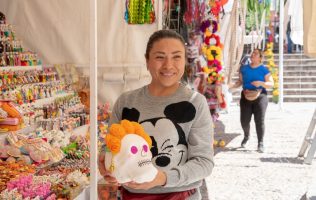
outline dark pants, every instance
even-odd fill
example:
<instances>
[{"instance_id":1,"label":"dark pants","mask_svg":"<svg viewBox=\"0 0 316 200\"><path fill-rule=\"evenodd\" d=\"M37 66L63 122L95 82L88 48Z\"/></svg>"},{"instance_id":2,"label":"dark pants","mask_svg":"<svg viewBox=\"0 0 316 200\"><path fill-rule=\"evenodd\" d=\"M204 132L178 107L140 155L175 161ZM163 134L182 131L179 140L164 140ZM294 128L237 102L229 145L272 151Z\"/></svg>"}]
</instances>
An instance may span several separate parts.
<instances>
[{"instance_id":1,"label":"dark pants","mask_svg":"<svg viewBox=\"0 0 316 200\"><path fill-rule=\"evenodd\" d=\"M288 43L287 41L287 53L292 53L292 45L293 43L290 36L290 32L287 32L286 34Z\"/></svg>"},{"instance_id":2,"label":"dark pants","mask_svg":"<svg viewBox=\"0 0 316 200\"><path fill-rule=\"evenodd\" d=\"M265 129L265 115L268 103L267 93L261 93L259 97L256 100L252 101L247 100L244 96L243 92L241 93L240 106L240 117L241 125L243 129L245 138L249 139L250 129L250 123L253 113L255 122L258 141L258 144L263 142L264 135Z\"/></svg>"}]
</instances>

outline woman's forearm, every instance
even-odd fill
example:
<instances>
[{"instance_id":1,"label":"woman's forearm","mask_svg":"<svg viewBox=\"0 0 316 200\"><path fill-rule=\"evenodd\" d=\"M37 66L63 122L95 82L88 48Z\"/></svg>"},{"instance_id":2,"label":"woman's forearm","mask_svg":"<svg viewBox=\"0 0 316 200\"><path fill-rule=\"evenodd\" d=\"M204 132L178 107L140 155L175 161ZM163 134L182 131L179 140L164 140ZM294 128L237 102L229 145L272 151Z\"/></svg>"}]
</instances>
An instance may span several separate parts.
<instances>
[{"instance_id":1,"label":"woman's forearm","mask_svg":"<svg viewBox=\"0 0 316 200\"><path fill-rule=\"evenodd\" d=\"M267 75L269 76L265 77L265 83L264 81L262 87L263 85L263 87L268 89L273 87L274 86L274 82L272 76L271 75Z\"/></svg>"},{"instance_id":2,"label":"woman's forearm","mask_svg":"<svg viewBox=\"0 0 316 200\"><path fill-rule=\"evenodd\" d=\"M272 88L274 84L274 83L269 81L267 82L261 82L263 83L262 86L263 87L267 89Z\"/></svg>"}]
</instances>

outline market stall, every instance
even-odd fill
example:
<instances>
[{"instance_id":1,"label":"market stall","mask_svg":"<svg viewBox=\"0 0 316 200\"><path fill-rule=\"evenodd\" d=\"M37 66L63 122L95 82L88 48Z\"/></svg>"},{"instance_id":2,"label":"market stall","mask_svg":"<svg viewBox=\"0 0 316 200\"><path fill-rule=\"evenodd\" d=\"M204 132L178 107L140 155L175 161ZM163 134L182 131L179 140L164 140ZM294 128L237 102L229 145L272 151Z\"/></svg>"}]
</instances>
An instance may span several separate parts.
<instances>
[{"instance_id":1,"label":"market stall","mask_svg":"<svg viewBox=\"0 0 316 200\"><path fill-rule=\"evenodd\" d=\"M43 2L34 0L29 2L7 1L1 1L0 5L3 16L1 23L1 48L1 59L2 77L9 77L3 86L1 96L2 101L1 106L17 112L21 110L20 115L8 115L4 112L3 121L10 123L14 122L14 127L5 123L1 129L1 163L2 167L12 169L23 169L19 171L10 170L15 176L6 171L1 176L1 190L5 198L12 196L33 198L39 196L46 199L63 196L68 199L85 199L89 193L87 189L90 168L89 163L90 154L89 139L95 135L89 135L89 126L91 114L89 118L89 79L99 79L99 90L92 99L99 97L98 113L97 118L100 126L96 126L100 130L91 131L102 134L106 128L109 107L121 92L148 82L148 78L143 57L139 52L144 52L145 45L143 39L148 37L152 32L158 28L158 22L152 23L145 26L128 26L124 19L125 4L117 1L98 1L98 10L86 9L93 6L86 1L66 2ZM98 60L94 62L98 67L98 77L92 78L91 71L93 53L90 48L95 41L97 41ZM26 181L36 188L41 187L42 194L31 191L25 194L26 186L15 189L17 184ZM94 39L91 34L97 32L92 27L91 15L99 13L97 17L98 34ZM26 173L19 179L13 178L21 173ZM11 77L22 78L20 82ZM66 181L66 186L57 183ZM157 13L158 3L154 7ZM26 166L22 165L22 157ZM24 80L32 76L31 80ZM91 103L92 107L98 105ZM96 174L92 178L97 179Z\"/></svg>"},{"instance_id":2,"label":"market stall","mask_svg":"<svg viewBox=\"0 0 316 200\"><path fill-rule=\"evenodd\" d=\"M0 197L5 199L11 197L52 199L60 197L71 199L83 199L96 197L96 183L99 179L96 168L97 151L104 142L104 138L108 131L108 121L112 105L122 92L137 88L149 82L150 78L146 68L144 55L146 42L151 33L159 29L173 29L181 33L187 41L188 63L184 80L192 90L198 91L206 97L215 127L217 139L212 145L216 148L223 148L227 144L221 136L224 131L219 120L221 112L226 111L229 102L228 93L225 89L238 69L244 43L259 43L264 37L264 30L258 27L259 33L252 32L245 36L246 6L239 1L187 1L187 5L176 1L143 1L146 11L139 13L132 4L136 2L141 5L142 1L119 1L115 0L93 1L78 0L74 1L50 0L43 1L39 0L20 1L16 0L1 0L0 7L1 44L0 49L0 85L1 89L0 102L0 172ZM277 73L271 54L273 45L269 42L266 54L269 59L269 67L272 73ZM118 187L110 188L103 182L98 191L107 190L114 194ZM264 14L260 20L255 19L257 26L264 23ZM267 9L267 5L258 4L263 9ZM89 194L89 183L94 187ZM248 8L256 13L255 7Z\"/></svg>"}]
</instances>

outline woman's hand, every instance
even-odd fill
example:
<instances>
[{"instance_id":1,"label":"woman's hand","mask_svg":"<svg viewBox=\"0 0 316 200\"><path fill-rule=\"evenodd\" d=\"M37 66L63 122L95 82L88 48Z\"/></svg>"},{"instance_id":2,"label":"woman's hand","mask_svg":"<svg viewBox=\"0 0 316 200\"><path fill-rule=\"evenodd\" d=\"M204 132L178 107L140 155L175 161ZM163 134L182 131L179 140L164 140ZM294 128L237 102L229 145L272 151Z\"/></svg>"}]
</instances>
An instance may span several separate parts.
<instances>
[{"instance_id":1,"label":"woman's hand","mask_svg":"<svg viewBox=\"0 0 316 200\"><path fill-rule=\"evenodd\" d=\"M260 86L264 87L264 82L260 81L254 81L250 83L256 87L260 87Z\"/></svg>"},{"instance_id":2,"label":"woman's hand","mask_svg":"<svg viewBox=\"0 0 316 200\"><path fill-rule=\"evenodd\" d=\"M154 180L150 182L139 183L131 182L125 183L124 185L130 188L135 189L140 189L147 190L156 186L162 186L166 184L167 179L166 174L162 171L158 170L158 172Z\"/></svg>"},{"instance_id":3,"label":"woman's hand","mask_svg":"<svg viewBox=\"0 0 316 200\"><path fill-rule=\"evenodd\" d=\"M274 83L273 79L270 73L265 76L265 81L254 81L250 83L256 87L260 87L260 86L265 88L269 88L273 87Z\"/></svg>"},{"instance_id":4,"label":"woman's hand","mask_svg":"<svg viewBox=\"0 0 316 200\"><path fill-rule=\"evenodd\" d=\"M105 152L100 152L98 160L98 167L101 175L104 177L105 181L111 184L118 184L117 180L113 177L111 175L110 171L106 170L105 165Z\"/></svg>"}]
</instances>

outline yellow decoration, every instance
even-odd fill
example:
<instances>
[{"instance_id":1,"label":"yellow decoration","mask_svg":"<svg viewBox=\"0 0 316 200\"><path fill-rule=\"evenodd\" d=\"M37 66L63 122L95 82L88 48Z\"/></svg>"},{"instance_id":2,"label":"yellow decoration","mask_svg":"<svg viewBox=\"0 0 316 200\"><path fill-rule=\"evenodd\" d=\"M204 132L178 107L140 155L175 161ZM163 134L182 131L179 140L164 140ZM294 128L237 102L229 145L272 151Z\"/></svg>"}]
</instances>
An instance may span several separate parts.
<instances>
[{"instance_id":1,"label":"yellow decoration","mask_svg":"<svg viewBox=\"0 0 316 200\"><path fill-rule=\"evenodd\" d=\"M279 87L278 80L279 82L278 73L278 69L274 61L273 47L273 43L271 42L270 41L267 45L267 48L265 52L265 55L267 59L267 66L270 72L274 82L274 85L272 90L272 94L273 96L272 100L276 103L278 102L279 91Z\"/></svg>"},{"instance_id":2,"label":"yellow decoration","mask_svg":"<svg viewBox=\"0 0 316 200\"><path fill-rule=\"evenodd\" d=\"M202 48L201 49L204 55L205 54L206 56L207 50L207 46L206 45L202 45Z\"/></svg>"},{"instance_id":3,"label":"yellow decoration","mask_svg":"<svg viewBox=\"0 0 316 200\"><path fill-rule=\"evenodd\" d=\"M207 67L203 67L203 72L207 73L205 74L210 74L211 73L211 69Z\"/></svg>"},{"instance_id":4,"label":"yellow decoration","mask_svg":"<svg viewBox=\"0 0 316 200\"><path fill-rule=\"evenodd\" d=\"M220 140L218 145L221 147L224 147L226 144L224 140Z\"/></svg>"},{"instance_id":5,"label":"yellow decoration","mask_svg":"<svg viewBox=\"0 0 316 200\"><path fill-rule=\"evenodd\" d=\"M273 90L272 94L273 92L273 96L278 96L279 95L279 91L277 90Z\"/></svg>"},{"instance_id":6,"label":"yellow decoration","mask_svg":"<svg viewBox=\"0 0 316 200\"><path fill-rule=\"evenodd\" d=\"M220 47L216 46L210 46L208 49L207 47L206 56L209 61L217 59L215 60L221 60L221 53L222 51Z\"/></svg>"},{"instance_id":7,"label":"yellow decoration","mask_svg":"<svg viewBox=\"0 0 316 200\"><path fill-rule=\"evenodd\" d=\"M205 37L208 37L212 35L212 32L209 32L211 31L207 28L204 34L205 34Z\"/></svg>"}]
</instances>

